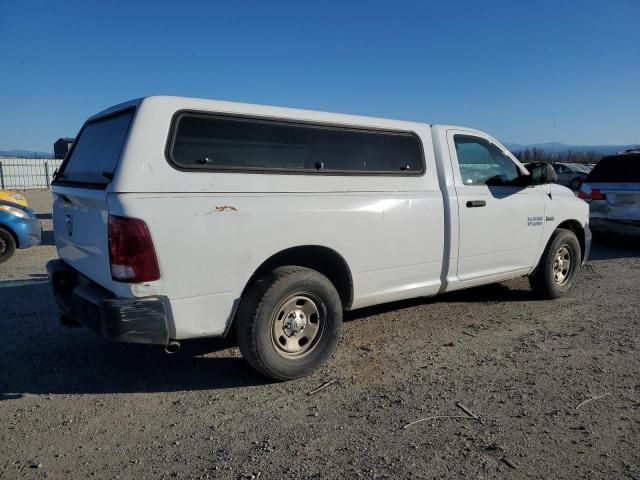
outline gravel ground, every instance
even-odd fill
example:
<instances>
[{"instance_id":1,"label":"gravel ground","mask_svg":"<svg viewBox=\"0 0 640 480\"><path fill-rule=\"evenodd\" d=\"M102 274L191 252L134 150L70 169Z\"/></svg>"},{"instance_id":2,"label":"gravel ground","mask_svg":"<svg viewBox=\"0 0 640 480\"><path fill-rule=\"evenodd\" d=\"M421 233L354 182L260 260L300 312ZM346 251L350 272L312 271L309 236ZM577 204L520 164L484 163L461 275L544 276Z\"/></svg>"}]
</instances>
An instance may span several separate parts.
<instances>
[{"instance_id":1,"label":"gravel ground","mask_svg":"<svg viewBox=\"0 0 640 480\"><path fill-rule=\"evenodd\" d=\"M524 278L429 299L397 303L347 314L342 343L329 365L308 378L286 383L269 383L245 366L235 345L220 340L188 343L178 355L168 356L159 348L108 343L83 329L60 327L47 284L42 281L45 260L53 257L47 195L33 193L29 198L44 220L46 245L22 252L0 268L0 327L4 333L0 358L0 478L340 478L640 478L640 355L640 247L595 243L592 257L571 297L553 301L535 301ZM471 418L456 404L461 404L479 418ZM405 424L429 417L437 417L403 428ZM328 382L334 382L315 394L308 393Z\"/></svg>"}]
</instances>

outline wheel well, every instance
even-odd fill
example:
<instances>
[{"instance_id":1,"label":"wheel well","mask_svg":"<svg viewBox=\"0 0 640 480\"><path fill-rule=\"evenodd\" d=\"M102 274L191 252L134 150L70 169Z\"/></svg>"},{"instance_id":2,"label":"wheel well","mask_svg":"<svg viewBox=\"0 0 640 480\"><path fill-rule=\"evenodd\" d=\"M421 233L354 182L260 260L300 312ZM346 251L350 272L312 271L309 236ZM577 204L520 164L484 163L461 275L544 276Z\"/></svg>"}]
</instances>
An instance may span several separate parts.
<instances>
[{"instance_id":1,"label":"wheel well","mask_svg":"<svg viewBox=\"0 0 640 480\"><path fill-rule=\"evenodd\" d=\"M7 231L13 238L15 242L16 246L16 248L19 248L19 240L17 236L13 230L7 226L3 224L0 224L0 229L3 230Z\"/></svg>"},{"instance_id":2,"label":"wheel well","mask_svg":"<svg viewBox=\"0 0 640 480\"><path fill-rule=\"evenodd\" d=\"M244 290L250 286L255 279L279 266L294 265L313 269L323 274L332 282L339 294L342 302L343 308L347 309L351 305L353 297L353 282L349 267L343 257L335 251L327 247L310 245L290 248L277 253L262 263L252 276Z\"/></svg>"},{"instance_id":3,"label":"wheel well","mask_svg":"<svg viewBox=\"0 0 640 480\"><path fill-rule=\"evenodd\" d=\"M557 228L563 228L571 231L575 234L578 239L580 245L581 251L581 260L584 260L585 250L585 232L583 226L578 221L574 220L567 220L559 224Z\"/></svg>"}]
</instances>

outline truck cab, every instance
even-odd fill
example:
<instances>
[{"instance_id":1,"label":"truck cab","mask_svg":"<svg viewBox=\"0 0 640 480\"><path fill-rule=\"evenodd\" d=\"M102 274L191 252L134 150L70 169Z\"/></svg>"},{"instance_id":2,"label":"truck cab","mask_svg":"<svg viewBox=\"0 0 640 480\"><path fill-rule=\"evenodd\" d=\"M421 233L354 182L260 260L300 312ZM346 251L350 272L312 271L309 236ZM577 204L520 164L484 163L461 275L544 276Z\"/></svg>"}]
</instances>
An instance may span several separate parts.
<instances>
[{"instance_id":1,"label":"truck cab","mask_svg":"<svg viewBox=\"0 0 640 480\"><path fill-rule=\"evenodd\" d=\"M541 177L537 172L533 175L497 140L481 131L460 127L432 126L437 162L445 173L439 182L449 198L451 218L449 233L457 263L452 270L456 274L448 279L445 290L452 290L517 276L530 274L537 263L550 237L557 228L569 227L579 238L583 245L583 254L587 254L585 237L590 235L586 230L585 205L578 201L569 189L552 183L555 178L552 167L546 163L535 166L545 172Z\"/></svg>"}]
</instances>

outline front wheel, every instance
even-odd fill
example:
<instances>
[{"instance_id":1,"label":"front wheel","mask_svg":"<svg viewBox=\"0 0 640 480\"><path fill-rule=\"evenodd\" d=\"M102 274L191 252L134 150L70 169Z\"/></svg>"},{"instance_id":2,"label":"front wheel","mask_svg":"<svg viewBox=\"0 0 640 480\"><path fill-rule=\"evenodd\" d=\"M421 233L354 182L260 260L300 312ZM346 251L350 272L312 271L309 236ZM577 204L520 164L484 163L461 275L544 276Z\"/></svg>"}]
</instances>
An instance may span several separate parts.
<instances>
[{"instance_id":1,"label":"front wheel","mask_svg":"<svg viewBox=\"0 0 640 480\"><path fill-rule=\"evenodd\" d=\"M16 243L11 233L4 229L0 227L0 264L8 260L12 257L15 252L16 248Z\"/></svg>"},{"instance_id":2,"label":"front wheel","mask_svg":"<svg viewBox=\"0 0 640 480\"><path fill-rule=\"evenodd\" d=\"M534 291L545 298L553 299L561 297L569 293L573 285L575 278L581 267L581 247L575 234L570 230L559 228L553 233L536 269L529 277L530 283Z\"/></svg>"},{"instance_id":3,"label":"front wheel","mask_svg":"<svg viewBox=\"0 0 640 480\"><path fill-rule=\"evenodd\" d=\"M334 286L325 276L314 270L296 266L277 267L253 283L240 304L236 321L238 343L243 356L252 367L267 377L277 380L288 380L303 376L320 367L330 356L339 340L342 321L342 305L339 295Z\"/></svg>"}]
</instances>

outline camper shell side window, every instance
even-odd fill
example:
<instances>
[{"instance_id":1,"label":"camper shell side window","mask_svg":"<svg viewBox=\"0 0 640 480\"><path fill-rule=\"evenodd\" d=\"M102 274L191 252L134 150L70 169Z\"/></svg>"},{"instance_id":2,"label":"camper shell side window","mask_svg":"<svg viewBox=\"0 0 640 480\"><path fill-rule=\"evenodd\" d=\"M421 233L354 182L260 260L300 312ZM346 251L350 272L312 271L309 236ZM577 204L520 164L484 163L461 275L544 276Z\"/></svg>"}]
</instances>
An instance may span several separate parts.
<instances>
[{"instance_id":1,"label":"camper shell side window","mask_svg":"<svg viewBox=\"0 0 640 480\"><path fill-rule=\"evenodd\" d=\"M371 129L236 116L183 111L174 116L166 150L168 161L178 170L203 170L266 173L331 174L360 175L421 175L426 171L421 139L414 132Z\"/></svg>"}]
</instances>

